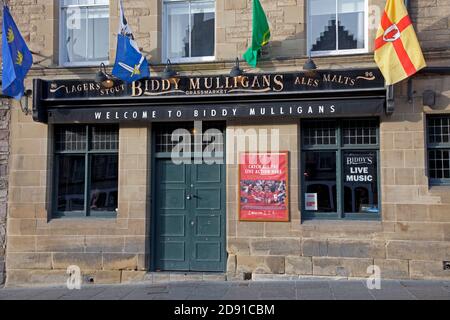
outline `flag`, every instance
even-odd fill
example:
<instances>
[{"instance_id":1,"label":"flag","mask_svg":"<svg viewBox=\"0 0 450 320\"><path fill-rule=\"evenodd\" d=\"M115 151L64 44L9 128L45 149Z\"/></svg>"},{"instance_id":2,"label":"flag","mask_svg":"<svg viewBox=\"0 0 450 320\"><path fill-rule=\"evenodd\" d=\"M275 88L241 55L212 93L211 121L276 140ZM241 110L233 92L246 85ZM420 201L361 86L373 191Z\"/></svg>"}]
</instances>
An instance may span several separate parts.
<instances>
[{"instance_id":1,"label":"flag","mask_svg":"<svg viewBox=\"0 0 450 320\"><path fill-rule=\"evenodd\" d=\"M414 74L419 70L425 67L426 65L417 37L405 6L403 0L387 0L384 13L381 20L381 24L378 30L375 42L375 53L374 58L385 79L387 85L394 84Z\"/></svg>"},{"instance_id":2,"label":"flag","mask_svg":"<svg viewBox=\"0 0 450 320\"><path fill-rule=\"evenodd\" d=\"M140 51L135 40L131 29L125 17L123 9L122 0L119 2L120 12L120 24L117 42L116 59L112 74L116 77L126 82L132 82L150 76L149 67L148 63L144 55Z\"/></svg>"},{"instance_id":3,"label":"flag","mask_svg":"<svg viewBox=\"0 0 450 320\"><path fill-rule=\"evenodd\" d=\"M256 67L261 48L269 42L271 34L270 35L270 30L266 15L261 5L259 0L253 0L253 11L252 34L252 44L244 54L243 58L244 58L251 67Z\"/></svg>"},{"instance_id":4,"label":"flag","mask_svg":"<svg viewBox=\"0 0 450 320\"><path fill-rule=\"evenodd\" d=\"M2 89L3 95L13 97L18 100L24 95L25 88L24 85L24 79L26 76L33 63L33 59L32 55L18 29L11 15L8 6L3 6L2 47Z\"/></svg>"}]
</instances>

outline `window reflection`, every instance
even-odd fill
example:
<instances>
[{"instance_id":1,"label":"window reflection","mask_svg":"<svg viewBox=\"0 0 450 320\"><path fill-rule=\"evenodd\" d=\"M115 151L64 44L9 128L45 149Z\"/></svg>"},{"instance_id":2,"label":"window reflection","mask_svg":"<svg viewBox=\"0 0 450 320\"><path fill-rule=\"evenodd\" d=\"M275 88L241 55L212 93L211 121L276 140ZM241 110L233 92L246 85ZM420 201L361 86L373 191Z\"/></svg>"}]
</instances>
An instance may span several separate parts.
<instances>
[{"instance_id":1,"label":"window reflection","mask_svg":"<svg viewBox=\"0 0 450 320\"><path fill-rule=\"evenodd\" d=\"M166 50L167 58L171 59L195 57L210 57L214 56L215 40L215 1L208 0L202 1L175 1L165 0L165 9L166 42Z\"/></svg>"},{"instance_id":2,"label":"window reflection","mask_svg":"<svg viewBox=\"0 0 450 320\"><path fill-rule=\"evenodd\" d=\"M310 24L309 35L311 51L328 51L357 49L364 49L365 45L365 8L366 0L309 0L309 18Z\"/></svg>"},{"instance_id":3,"label":"window reflection","mask_svg":"<svg viewBox=\"0 0 450 320\"><path fill-rule=\"evenodd\" d=\"M85 177L84 179L85 169L85 157L82 155L60 155L57 160L59 176L58 183L58 194L57 203L58 211L70 212L73 211L83 211L84 207Z\"/></svg>"},{"instance_id":4,"label":"window reflection","mask_svg":"<svg viewBox=\"0 0 450 320\"><path fill-rule=\"evenodd\" d=\"M117 200L118 190L118 155L93 155L92 160L91 187L90 208L91 210L102 211L115 211L117 208L118 198Z\"/></svg>"},{"instance_id":5,"label":"window reflection","mask_svg":"<svg viewBox=\"0 0 450 320\"><path fill-rule=\"evenodd\" d=\"M318 212L337 212L336 199L336 152L319 152L312 151L308 152L305 152L305 163L304 176L306 191L306 193L310 193L317 194L317 202Z\"/></svg>"}]
</instances>

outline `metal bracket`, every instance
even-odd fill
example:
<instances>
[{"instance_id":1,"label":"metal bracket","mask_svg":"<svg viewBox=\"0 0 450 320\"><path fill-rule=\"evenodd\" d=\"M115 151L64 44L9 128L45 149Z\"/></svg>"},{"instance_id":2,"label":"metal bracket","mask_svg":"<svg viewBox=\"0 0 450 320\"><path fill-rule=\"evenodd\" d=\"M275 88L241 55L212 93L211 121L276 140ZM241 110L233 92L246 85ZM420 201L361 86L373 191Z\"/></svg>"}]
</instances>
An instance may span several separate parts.
<instances>
[{"instance_id":1,"label":"metal bracket","mask_svg":"<svg viewBox=\"0 0 450 320\"><path fill-rule=\"evenodd\" d=\"M413 89L413 79L411 76L408 80L407 85L407 93L408 103L411 104L413 103L413 96L414 92Z\"/></svg>"},{"instance_id":2,"label":"metal bracket","mask_svg":"<svg viewBox=\"0 0 450 320\"><path fill-rule=\"evenodd\" d=\"M386 114L388 115L392 115L395 109L394 89L394 87L393 85L389 85L388 87L387 85L386 98Z\"/></svg>"}]
</instances>

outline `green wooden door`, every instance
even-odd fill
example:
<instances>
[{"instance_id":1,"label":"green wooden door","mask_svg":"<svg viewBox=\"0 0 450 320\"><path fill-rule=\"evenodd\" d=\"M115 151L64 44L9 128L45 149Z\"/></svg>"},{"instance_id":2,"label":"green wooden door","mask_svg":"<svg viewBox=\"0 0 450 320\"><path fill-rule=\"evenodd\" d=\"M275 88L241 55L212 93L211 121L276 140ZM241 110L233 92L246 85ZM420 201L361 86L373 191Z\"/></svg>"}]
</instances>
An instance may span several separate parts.
<instances>
[{"instance_id":1,"label":"green wooden door","mask_svg":"<svg viewBox=\"0 0 450 320\"><path fill-rule=\"evenodd\" d=\"M156 270L191 271L225 271L225 165L189 164L176 165L169 159L156 159L155 193L156 243L156 257L155 262Z\"/></svg>"}]
</instances>

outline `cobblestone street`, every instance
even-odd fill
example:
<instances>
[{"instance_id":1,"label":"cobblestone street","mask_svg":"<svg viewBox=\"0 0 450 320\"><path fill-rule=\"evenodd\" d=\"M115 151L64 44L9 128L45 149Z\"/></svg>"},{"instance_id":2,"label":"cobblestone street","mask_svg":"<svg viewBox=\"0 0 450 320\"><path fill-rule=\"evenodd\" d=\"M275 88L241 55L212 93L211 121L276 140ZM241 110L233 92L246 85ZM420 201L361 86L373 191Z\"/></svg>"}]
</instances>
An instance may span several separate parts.
<instances>
[{"instance_id":1,"label":"cobblestone street","mask_svg":"<svg viewBox=\"0 0 450 320\"><path fill-rule=\"evenodd\" d=\"M69 290L65 288L6 288L0 289L0 300L317 300L391 300L395 299L404 300L450 300L450 282L436 281L381 281L381 289L368 290L364 280L302 280L298 281L277 281L265 282L261 281L243 282L176 282L161 284L147 285L85 286L80 290Z\"/></svg>"}]
</instances>

